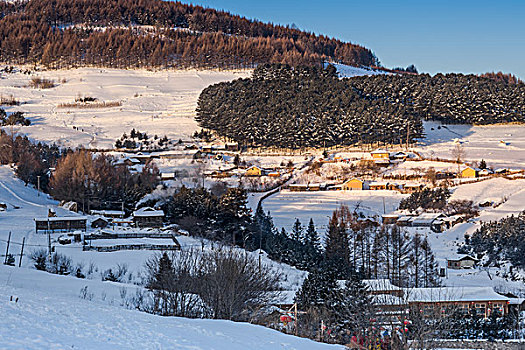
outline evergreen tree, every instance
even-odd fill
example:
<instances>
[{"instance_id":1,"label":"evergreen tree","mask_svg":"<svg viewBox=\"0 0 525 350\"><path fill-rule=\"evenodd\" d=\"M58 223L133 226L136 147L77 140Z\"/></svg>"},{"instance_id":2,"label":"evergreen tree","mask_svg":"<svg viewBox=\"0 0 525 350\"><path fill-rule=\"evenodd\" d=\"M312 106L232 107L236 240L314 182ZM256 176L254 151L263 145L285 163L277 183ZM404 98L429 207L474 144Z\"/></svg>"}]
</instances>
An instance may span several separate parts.
<instances>
[{"instance_id":1,"label":"evergreen tree","mask_svg":"<svg viewBox=\"0 0 525 350\"><path fill-rule=\"evenodd\" d=\"M324 255L324 258L327 264L334 272L339 279L344 279L348 277L351 271L350 260L350 253L347 230L346 223L343 216L344 212L340 210L335 210L329 222Z\"/></svg>"}]
</instances>

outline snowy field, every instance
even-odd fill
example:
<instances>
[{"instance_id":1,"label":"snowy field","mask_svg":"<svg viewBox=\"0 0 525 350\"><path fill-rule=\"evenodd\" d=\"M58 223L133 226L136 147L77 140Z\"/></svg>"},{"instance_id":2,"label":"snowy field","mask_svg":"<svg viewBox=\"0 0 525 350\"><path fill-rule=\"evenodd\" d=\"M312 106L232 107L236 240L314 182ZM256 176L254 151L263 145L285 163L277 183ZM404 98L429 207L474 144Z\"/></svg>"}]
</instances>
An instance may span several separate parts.
<instances>
[{"instance_id":1,"label":"snowy field","mask_svg":"<svg viewBox=\"0 0 525 350\"><path fill-rule=\"evenodd\" d=\"M343 347L318 343L309 340L288 335L263 327L249 324L218 320L189 319L176 317L162 317L127 309L122 305L124 290L131 296L136 287L108 282L83 280L70 277L53 275L39 271L0 265L0 349L171 349L204 350L268 350L281 349L292 350L343 349ZM87 298L81 298L80 290L87 286ZM19 299L17 303L10 301L11 296Z\"/></svg>"},{"instance_id":2,"label":"snowy field","mask_svg":"<svg viewBox=\"0 0 525 350\"><path fill-rule=\"evenodd\" d=\"M297 217L305 227L311 218L313 219L317 229L320 234L326 233L328 221L334 210L344 204L352 211L356 210L363 213L367 216L375 216L379 217L383 214L397 209L400 200L408 196L395 191L330 191L308 192L293 192L284 190L279 193L268 198L263 201L264 210L270 212L275 224L279 229L283 227L289 231Z\"/></svg>"},{"instance_id":3,"label":"snowy field","mask_svg":"<svg viewBox=\"0 0 525 350\"><path fill-rule=\"evenodd\" d=\"M433 122L424 122L426 138L422 140L422 145L416 149L426 156L453 159L451 152L457 143L461 144L465 151L467 160L480 162L483 158L486 162L488 167L501 168L499 167L525 169L525 125L496 125L482 126L460 125L447 125L444 128L441 123Z\"/></svg>"},{"instance_id":4,"label":"snowy field","mask_svg":"<svg viewBox=\"0 0 525 350\"><path fill-rule=\"evenodd\" d=\"M53 141L61 145L75 147L81 145L94 148L107 148L112 147L116 139L135 128L150 135L165 135L174 140L182 139L187 140L198 127L194 119L198 96L203 89L209 85L220 82L250 76L252 71L233 72L229 71L160 71L82 68L78 69L37 72L30 75L20 73L8 74L0 73L0 94L6 97L12 95L22 103L20 106L6 107L7 112L24 111L32 122L30 127L16 127L17 131L39 141ZM58 106L62 103L73 103L78 96L97 98L99 102L122 102L120 107L86 109L80 108L63 108ZM32 77L39 77L54 80L57 86L50 89L35 89L28 86Z\"/></svg>"}]
</instances>

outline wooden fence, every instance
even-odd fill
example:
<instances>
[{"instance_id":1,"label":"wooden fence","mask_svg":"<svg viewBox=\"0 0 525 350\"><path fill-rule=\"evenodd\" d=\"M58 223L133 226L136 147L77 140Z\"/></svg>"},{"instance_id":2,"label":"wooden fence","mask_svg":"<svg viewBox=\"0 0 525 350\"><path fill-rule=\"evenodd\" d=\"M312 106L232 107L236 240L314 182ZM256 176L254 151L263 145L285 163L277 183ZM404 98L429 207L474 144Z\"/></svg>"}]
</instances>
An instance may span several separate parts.
<instances>
[{"instance_id":1,"label":"wooden fence","mask_svg":"<svg viewBox=\"0 0 525 350\"><path fill-rule=\"evenodd\" d=\"M181 248L177 241L177 244L171 245L166 245L144 244L132 244L124 245L102 246L95 246L83 245L83 251L111 252L125 250L152 250L169 251L180 250Z\"/></svg>"}]
</instances>

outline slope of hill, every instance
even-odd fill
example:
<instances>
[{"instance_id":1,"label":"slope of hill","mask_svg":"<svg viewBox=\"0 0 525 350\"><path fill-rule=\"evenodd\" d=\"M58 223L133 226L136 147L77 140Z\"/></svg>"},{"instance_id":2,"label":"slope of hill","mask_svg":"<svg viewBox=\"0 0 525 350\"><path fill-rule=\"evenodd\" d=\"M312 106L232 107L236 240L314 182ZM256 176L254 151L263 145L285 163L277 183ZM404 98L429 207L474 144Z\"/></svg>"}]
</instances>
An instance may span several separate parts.
<instances>
[{"instance_id":1,"label":"slope of hill","mask_svg":"<svg viewBox=\"0 0 525 350\"><path fill-rule=\"evenodd\" d=\"M19 106L4 107L8 112L21 111L26 112L31 122L31 127L17 127L13 130L25 134L38 141L56 142L60 145L70 147L82 146L90 148L110 148L123 133L129 134L132 128L145 132L152 136L156 134L161 138L164 134L176 142L179 138L186 140L199 128L194 119L197 102L200 91L210 84L226 81L249 75L250 71L202 71L192 70L152 72L140 69L132 70L82 68L78 69L38 72L28 75L18 71L12 73L0 73L0 95L14 97L20 102ZM65 107L60 104L74 104L77 97L89 97L96 98L98 102L120 102L120 106L100 108ZM56 83L56 87L48 89L36 89L29 86L33 77L37 77L52 80Z\"/></svg>"},{"instance_id":2,"label":"slope of hill","mask_svg":"<svg viewBox=\"0 0 525 350\"><path fill-rule=\"evenodd\" d=\"M128 310L118 304L123 301L117 296L127 287L98 281L84 281L70 277L52 275L38 271L0 265L0 313L2 320L0 324L0 348L21 349L62 349L66 348L83 349L170 349L243 350L247 349L264 350L285 349L289 350L340 349L344 347L317 343L309 340L288 335L266 328L249 324L218 320L187 319L176 317L160 317L133 310ZM88 286L86 298L80 299L80 290L83 284ZM10 301L12 295L19 301Z\"/></svg>"},{"instance_id":3,"label":"slope of hill","mask_svg":"<svg viewBox=\"0 0 525 350\"><path fill-rule=\"evenodd\" d=\"M377 65L377 59L371 51L361 46L287 27L254 21L224 12L170 1L152 0L96 0L92 1L78 0L30 0L26 2L8 3L0 1L0 60L18 63L42 63L51 68L88 65L112 67L201 67L246 68L262 63L278 63L318 65L325 59L334 60L353 65Z\"/></svg>"}]
</instances>

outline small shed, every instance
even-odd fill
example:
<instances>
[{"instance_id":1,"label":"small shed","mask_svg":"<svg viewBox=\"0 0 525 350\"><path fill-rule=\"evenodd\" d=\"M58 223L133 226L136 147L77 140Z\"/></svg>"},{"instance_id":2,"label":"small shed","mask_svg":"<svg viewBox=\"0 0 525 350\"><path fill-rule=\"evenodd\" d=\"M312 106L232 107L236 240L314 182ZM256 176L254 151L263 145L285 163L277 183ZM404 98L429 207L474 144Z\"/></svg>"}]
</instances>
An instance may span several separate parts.
<instances>
[{"instance_id":1,"label":"small shed","mask_svg":"<svg viewBox=\"0 0 525 350\"><path fill-rule=\"evenodd\" d=\"M449 259L447 259L447 264L448 268L453 269L469 269L474 267L479 260L469 255L460 255Z\"/></svg>"},{"instance_id":2,"label":"small shed","mask_svg":"<svg viewBox=\"0 0 525 350\"><path fill-rule=\"evenodd\" d=\"M164 212L161 210L157 210L150 207L143 207L133 213L133 221L137 227L161 227L163 223L164 216Z\"/></svg>"},{"instance_id":3,"label":"small shed","mask_svg":"<svg viewBox=\"0 0 525 350\"><path fill-rule=\"evenodd\" d=\"M104 228L108 226L109 222L108 220L102 217L99 217L97 218L91 222L91 227L94 228Z\"/></svg>"},{"instance_id":4,"label":"small shed","mask_svg":"<svg viewBox=\"0 0 525 350\"><path fill-rule=\"evenodd\" d=\"M395 224L399 218L399 215L397 214L385 214L383 215L382 216L382 223L386 225L391 224Z\"/></svg>"}]
</instances>

